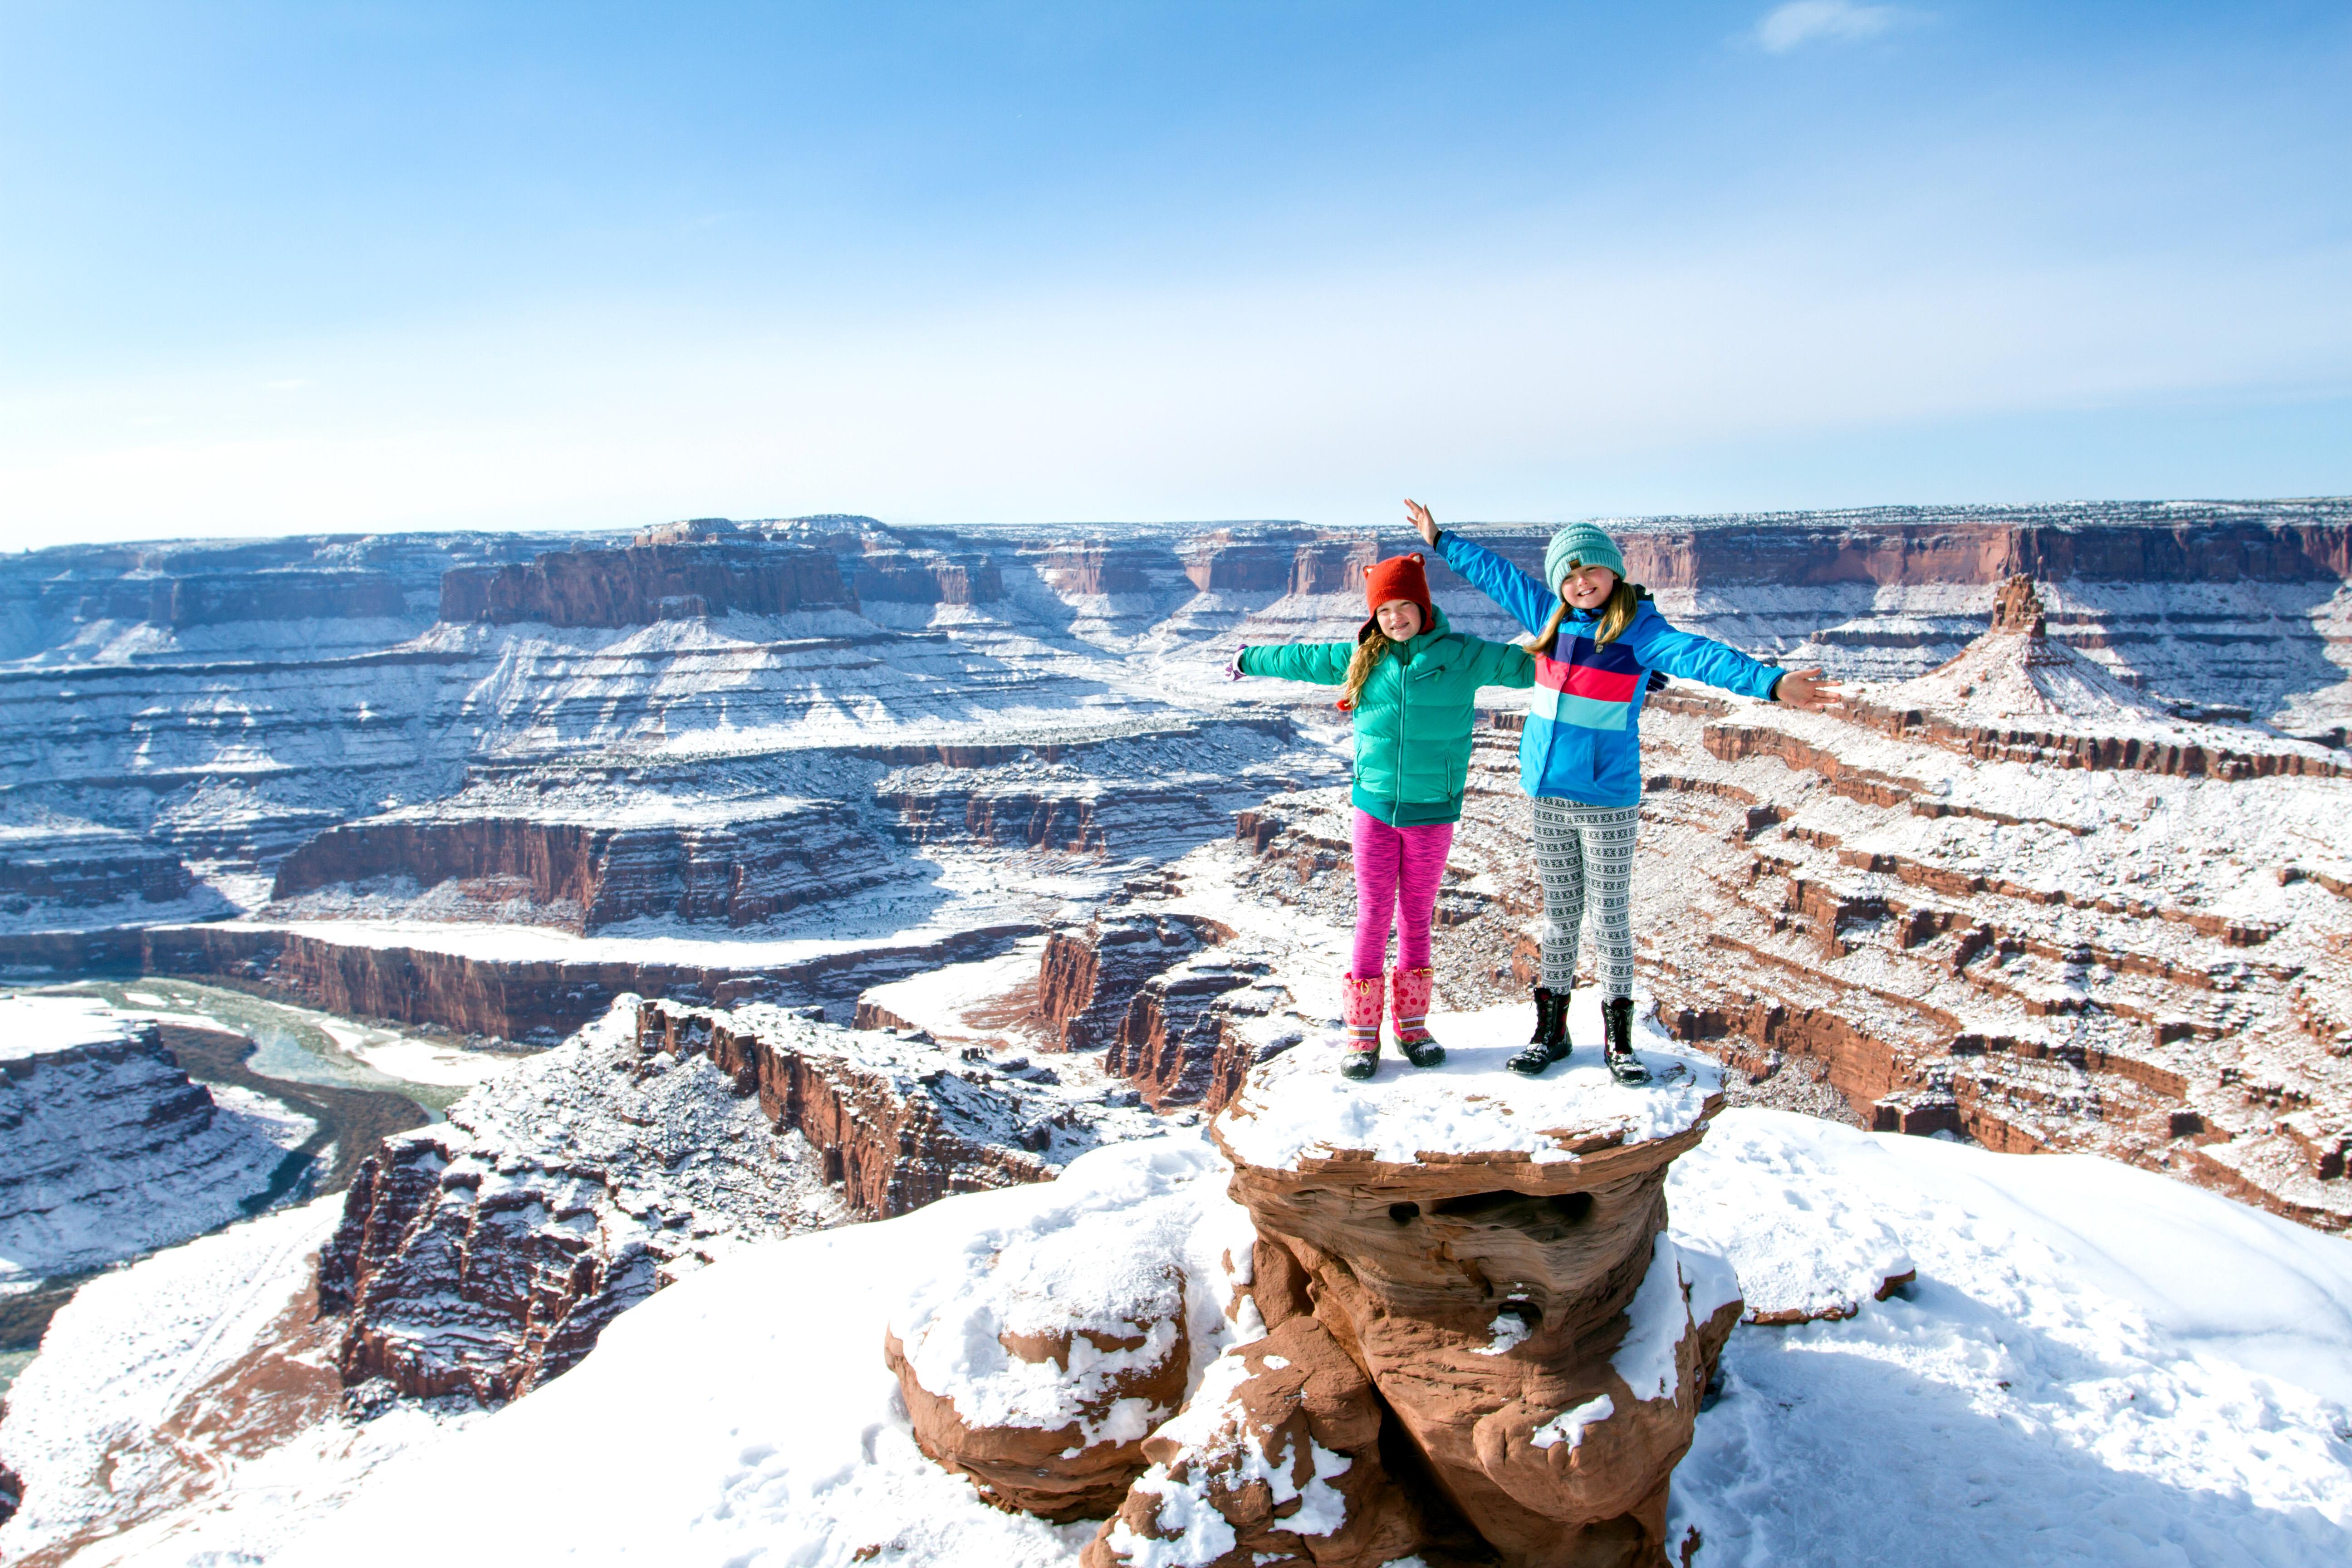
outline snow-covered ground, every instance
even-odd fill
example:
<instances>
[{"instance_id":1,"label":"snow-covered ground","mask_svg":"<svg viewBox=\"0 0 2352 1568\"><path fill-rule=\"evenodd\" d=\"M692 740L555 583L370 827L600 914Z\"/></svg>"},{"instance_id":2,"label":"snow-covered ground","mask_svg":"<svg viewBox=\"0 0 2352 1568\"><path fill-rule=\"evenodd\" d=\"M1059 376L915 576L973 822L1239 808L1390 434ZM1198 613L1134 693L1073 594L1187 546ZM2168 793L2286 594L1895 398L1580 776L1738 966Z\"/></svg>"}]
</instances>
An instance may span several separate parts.
<instances>
[{"instance_id":1,"label":"snow-covered ground","mask_svg":"<svg viewBox=\"0 0 2352 1568\"><path fill-rule=\"evenodd\" d=\"M2057 1563L2302 1565L2345 1560L2352 1540L2352 1246L2160 1178L2090 1159L2008 1156L1761 1111L1730 1110L1675 1172L1671 1191L1678 1231L1760 1272L1818 1256L1838 1269L1884 1233L1918 1265L1916 1283L1843 1322L1738 1330L1725 1358L1725 1385L1675 1478L1675 1521L1699 1535L1694 1564L1727 1564ZM630 1312L568 1376L447 1442L402 1457L272 1562L349 1568L410 1560L416 1520L490 1562L820 1564L869 1562L1072 1563L1093 1526L1054 1527L994 1510L919 1454L880 1349L884 1327L951 1259L1069 1226L1081 1211L1156 1202L1196 1185L1205 1220L1223 1199L1223 1170L1190 1131L1082 1156L1057 1184L951 1198L904 1218L767 1245L722 1261Z\"/></svg>"},{"instance_id":2,"label":"snow-covered ground","mask_svg":"<svg viewBox=\"0 0 2352 1568\"><path fill-rule=\"evenodd\" d=\"M0 1561L71 1562L79 1568L157 1563L259 1563L290 1531L334 1509L360 1478L390 1456L480 1417L477 1411L398 1403L368 1421L345 1414L332 1361L339 1321L316 1317L316 1257L341 1217L340 1194L262 1217L163 1252L85 1285L52 1321L42 1348L11 1390L0 1436L0 1458L25 1480L24 1507L0 1531Z\"/></svg>"},{"instance_id":3,"label":"snow-covered ground","mask_svg":"<svg viewBox=\"0 0 2352 1568\"><path fill-rule=\"evenodd\" d=\"M1675 1518L1702 1532L1706 1565L1881 1562L1898 1520L1903 1557L1928 1563L2300 1565L2345 1561L2352 1542L2352 1244L2096 1156L2004 1156L1938 1140L1870 1134L1777 1111L1734 1110L1675 1169L1669 1190L1676 1228L1721 1246L1745 1272L1820 1257L1827 1264L1890 1234L1919 1269L1916 1283L1847 1321L1736 1331L1724 1358L1724 1391L1675 1477Z\"/></svg>"}]
</instances>

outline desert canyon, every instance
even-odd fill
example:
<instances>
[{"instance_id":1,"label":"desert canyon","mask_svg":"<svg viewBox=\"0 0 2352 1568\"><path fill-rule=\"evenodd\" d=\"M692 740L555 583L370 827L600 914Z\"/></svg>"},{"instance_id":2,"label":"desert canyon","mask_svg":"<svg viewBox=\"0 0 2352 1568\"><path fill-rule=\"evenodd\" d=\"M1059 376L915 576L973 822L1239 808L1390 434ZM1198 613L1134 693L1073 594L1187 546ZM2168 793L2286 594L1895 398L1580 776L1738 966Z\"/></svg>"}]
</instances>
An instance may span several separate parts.
<instances>
[{"instance_id":1,"label":"desert canyon","mask_svg":"<svg viewBox=\"0 0 2352 1568\"><path fill-rule=\"evenodd\" d=\"M1634 921L1645 1091L1612 1086L1589 1052L1533 1085L1496 1070L1524 1031L1539 905L1516 762L1524 693L1488 691L1435 938L1445 1070L1341 1096L1329 1067L1351 906L1347 722L1326 690L1223 677L1236 644L1354 636L1361 566L1412 537L1282 522L916 530L851 516L678 521L629 535L412 534L61 548L0 558L0 1560L15 1564L403 1562L396 1520L422 1507L510 1560L1569 1568L1853 1561L1896 1510L1931 1563L2016 1546L1972 1512L1995 1497L2041 1521L2042 1546L2114 1561L2319 1562L2352 1536L2352 499L1854 511L1612 521L1631 571L1678 626L1847 683L1842 712L1804 713L1673 681L1649 697ZM1500 638L1518 628L1434 563L1432 587L1457 627ZM1462 530L1532 567L1550 526L1463 522ZM1913 1429L1947 1435L1951 1466L1871 1458ZM646 1456L608 1512L594 1472L622 1448Z\"/></svg>"}]
</instances>

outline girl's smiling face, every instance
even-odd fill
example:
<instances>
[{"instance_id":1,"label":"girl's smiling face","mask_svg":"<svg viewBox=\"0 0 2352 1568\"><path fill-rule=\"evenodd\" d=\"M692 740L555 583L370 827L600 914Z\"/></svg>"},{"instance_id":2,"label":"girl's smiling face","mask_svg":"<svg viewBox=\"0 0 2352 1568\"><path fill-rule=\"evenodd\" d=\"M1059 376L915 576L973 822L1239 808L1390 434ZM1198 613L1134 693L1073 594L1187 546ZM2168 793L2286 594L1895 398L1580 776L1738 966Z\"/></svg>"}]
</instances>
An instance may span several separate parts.
<instances>
[{"instance_id":1,"label":"girl's smiling face","mask_svg":"<svg viewBox=\"0 0 2352 1568\"><path fill-rule=\"evenodd\" d=\"M1392 641L1405 641L1417 635L1422 630L1423 618L1420 605L1410 600L1399 598L1384 602L1376 608L1373 616L1382 634Z\"/></svg>"},{"instance_id":2,"label":"girl's smiling face","mask_svg":"<svg viewBox=\"0 0 2352 1568\"><path fill-rule=\"evenodd\" d=\"M1607 602L1618 581L1617 574L1606 567L1578 564L1571 567L1561 585L1561 594L1571 607L1583 611L1596 610Z\"/></svg>"}]
</instances>

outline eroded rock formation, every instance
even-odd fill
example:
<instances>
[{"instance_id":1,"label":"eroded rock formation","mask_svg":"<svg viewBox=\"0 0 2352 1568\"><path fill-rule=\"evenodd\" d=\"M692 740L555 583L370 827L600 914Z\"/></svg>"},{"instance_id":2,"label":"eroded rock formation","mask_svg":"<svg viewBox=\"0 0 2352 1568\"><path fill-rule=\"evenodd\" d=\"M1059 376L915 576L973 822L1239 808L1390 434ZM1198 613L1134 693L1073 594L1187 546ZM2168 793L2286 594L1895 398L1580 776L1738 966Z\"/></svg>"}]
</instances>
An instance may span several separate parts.
<instances>
[{"instance_id":1,"label":"eroded rock formation","mask_svg":"<svg viewBox=\"0 0 2352 1568\"><path fill-rule=\"evenodd\" d=\"M321 1256L321 1308L342 1316L335 1363L347 1387L380 1380L397 1394L496 1403L517 1396L576 1363L612 1319L673 1278L749 1243L840 1221L847 1213L807 1144L791 1129L779 1129L711 1063L640 1051L634 1009L625 1003L573 1040L478 1089L452 1107L446 1121L387 1138L346 1194L342 1222Z\"/></svg>"},{"instance_id":2,"label":"eroded rock formation","mask_svg":"<svg viewBox=\"0 0 2352 1568\"><path fill-rule=\"evenodd\" d=\"M972 1247L941 1267L895 1321L886 1348L926 1454L972 1479L988 1500L1062 1521L1118 1504L1084 1555L1089 1568L1237 1568L1275 1562L1363 1568L1402 1560L1580 1568L1664 1563L1666 1482L1692 1436L1701 1397L1743 1304L1727 1262L1667 1237L1664 1173L1724 1102L1711 1067L1657 1054L1653 1088L1623 1089L1595 1066L1530 1082L1502 1068L1506 1049L1463 1046L1444 1070L1358 1086L1337 1078L1338 1040L1299 1046L1259 1067L1212 1129L1231 1166L1227 1201L1211 1202L1199 1184L1118 1201L1118 1167L1075 1166L1069 1213L1032 1217L998 1247ZM1182 1410L1165 1419L1181 1378L1160 1379L1187 1325L1207 1361ZM1162 1163L1198 1159L1171 1139Z\"/></svg>"},{"instance_id":3,"label":"eroded rock formation","mask_svg":"<svg viewBox=\"0 0 2352 1568\"><path fill-rule=\"evenodd\" d=\"M1082 930L1056 931L1049 936L1041 964L1038 1004L1042 1019L1066 1050L1082 1050L1108 1046L1123 1037L1138 994L1143 985L1206 946L1230 936L1230 929L1197 917L1150 912L1105 913Z\"/></svg>"},{"instance_id":4,"label":"eroded rock formation","mask_svg":"<svg viewBox=\"0 0 2352 1568\"><path fill-rule=\"evenodd\" d=\"M1667 1478L1690 1439L1714 1361L1742 1308L1722 1260L1683 1252L1667 1237L1664 1184L1669 1162L1698 1141L1722 1097L1685 1069L1662 1090L1612 1090L1600 1068L1570 1069L1532 1088L1509 1085L1496 1061L1410 1090L1391 1088L1370 1106L1325 1116L1310 1074L1329 1071L1328 1049L1304 1047L1261 1069L1213 1128L1234 1165L1234 1191L1265 1240L1288 1251L1305 1275L1316 1318L1365 1370L1449 1498L1507 1565L1578 1565L1663 1560Z\"/></svg>"},{"instance_id":5,"label":"eroded rock formation","mask_svg":"<svg viewBox=\"0 0 2352 1568\"><path fill-rule=\"evenodd\" d=\"M1213 1355L1224 1330L1221 1293L1193 1268L1200 1233L1240 1218L1204 1179L1215 1168L1204 1143L1154 1141L1122 1159L1089 1159L1035 1196L1024 1219L990 1236L993 1245L959 1247L947 1253L891 1316L883 1356L899 1381L919 1447L941 1466L968 1477L991 1504L1064 1522L1111 1513L1147 1465L1144 1440L1176 1410L1199 1363Z\"/></svg>"},{"instance_id":6,"label":"eroded rock formation","mask_svg":"<svg viewBox=\"0 0 2352 1568\"><path fill-rule=\"evenodd\" d=\"M1380 1450L1385 1411L1370 1378L1318 1320L1297 1314L1251 1342L1230 1349L1212 1365L1183 1413L1143 1441L1141 1454L1151 1462L1082 1556L1083 1568L1120 1568L1158 1558L1160 1544L1202 1533L1197 1511L1205 1504L1231 1534L1232 1544L1205 1561L1223 1568L1277 1563L1315 1564L1317 1568L1369 1568L1414 1555L1436 1533L1420 1500L1389 1476Z\"/></svg>"},{"instance_id":7,"label":"eroded rock formation","mask_svg":"<svg viewBox=\"0 0 2352 1568\"><path fill-rule=\"evenodd\" d=\"M1101 1049L1104 1068L1132 1081L1146 1102L1158 1110L1196 1104L1214 1112L1237 1091L1259 1048L1242 1026L1276 1013L1291 997L1265 956L1227 947L1235 934L1230 926L1202 914L1168 909L1157 898L1136 899L1097 915L1088 927L1052 932L1043 954L1036 990L1036 1016L1063 1050Z\"/></svg>"},{"instance_id":8,"label":"eroded rock formation","mask_svg":"<svg viewBox=\"0 0 2352 1568\"><path fill-rule=\"evenodd\" d=\"M613 1318L677 1276L752 1242L862 1218L899 1215L946 1194L1046 1179L1075 1152L1146 1130L1148 1119L887 1034L856 1035L767 1006L722 1011L625 999L572 1040L478 1088L450 1109L446 1121L388 1138L353 1180L341 1226L324 1255L320 1289L326 1310L346 1314L336 1362L350 1386L380 1379L397 1394L497 1402L518 1396L577 1363Z\"/></svg>"},{"instance_id":9,"label":"eroded rock formation","mask_svg":"<svg viewBox=\"0 0 2352 1568\"><path fill-rule=\"evenodd\" d=\"M192 1081L152 1021L120 1014L92 998L20 995L0 998L0 1285L24 1286L47 1276L82 1273L201 1233L241 1215L246 1202L263 1194L302 1132L222 1110L204 1085Z\"/></svg>"},{"instance_id":10,"label":"eroded rock formation","mask_svg":"<svg viewBox=\"0 0 2352 1568\"><path fill-rule=\"evenodd\" d=\"M674 1055L705 1053L740 1094L755 1096L771 1126L798 1131L817 1152L827 1183L837 1185L852 1211L865 1217L889 1217L950 1194L1046 1179L1072 1154L1100 1141L1108 1119L1131 1131L1136 1122L1051 1086L1016 1078L923 1042L878 1035L857 1037L765 1007L727 1012L647 1002L638 1012L641 1048Z\"/></svg>"},{"instance_id":11,"label":"eroded rock formation","mask_svg":"<svg viewBox=\"0 0 2352 1568\"><path fill-rule=\"evenodd\" d=\"M1168 1311L1109 1330L1066 1326L1034 1335L1000 1332L998 1339L1011 1359L1049 1378L1076 1380L1082 1387L1066 1421L1054 1427L965 1419L953 1398L926 1390L896 1334L886 1338L886 1362L898 1377L919 1447L942 1467L970 1478L981 1497L996 1506L1064 1523L1105 1513L1118 1505L1143 1463L1143 1448L1120 1407L1131 1402L1150 1412L1171 1413L1182 1399L1188 1362L1178 1289Z\"/></svg>"}]
</instances>

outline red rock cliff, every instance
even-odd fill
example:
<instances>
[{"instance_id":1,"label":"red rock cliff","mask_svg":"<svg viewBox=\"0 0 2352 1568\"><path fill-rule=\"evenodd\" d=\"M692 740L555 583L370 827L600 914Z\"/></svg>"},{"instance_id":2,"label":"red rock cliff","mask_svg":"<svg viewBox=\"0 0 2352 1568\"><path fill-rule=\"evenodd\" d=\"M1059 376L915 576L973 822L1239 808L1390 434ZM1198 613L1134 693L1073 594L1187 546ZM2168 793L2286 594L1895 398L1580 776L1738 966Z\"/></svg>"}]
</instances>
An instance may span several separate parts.
<instances>
[{"instance_id":1,"label":"red rock cliff","mask_svg":"<svg viewBox=\"0 0 2352 1568\"><path fill-rule=\"evenodd\" d=\"M719 825L630 827L503 817L385 820L337 826L306 842L279 864L271 896L285 900L331 886L399 876L428 888L448 881L481 884L481 900L496 905L519 893L564 917L553 921L582 931L648 914L751 925L785 910L873 887L889 877L890 860L883 846L864 833L856 810L828 804L778 816Z\"/></svg>"},{"instance_id":2,"label":"red rock cliff","mask_svg":"<svg viewBox=\"0 0 2352 1568\"><path fill-rule=\"evenodd\" d=\"M440 615L444 622L544 622L558 626L614 627L730 613L773 615L797 610L856 609L856 595L842 579L837 558L828 551L761 542L723 542L543 552L528 564L453 570L443 578Z\"/></svg>"},{"instance_id":3,"label":"red rock cliff","mask_svg":"<svg viewBox=\"0 0 2352 1568\"><path fill-rule=\"evenodd\" d=\"M967 1068L948 1050L878 1037L857 1037L776 1013L736 1015L654 1002L599 1022L569 1044L461 1100L448 1121L389 1138L358 1173L320 1270L321 1310L345 1317L335 1361L346 1386L379 1380L406 1396L463 1395L491 1404L519 1396L577 1363L617 1314L726 1248L853 1217L888 1217L949 1194L1045 1179L1057 1168L1022 1140L1052 1149L1034 1089Z\"/></svg>"}]
</instances>

